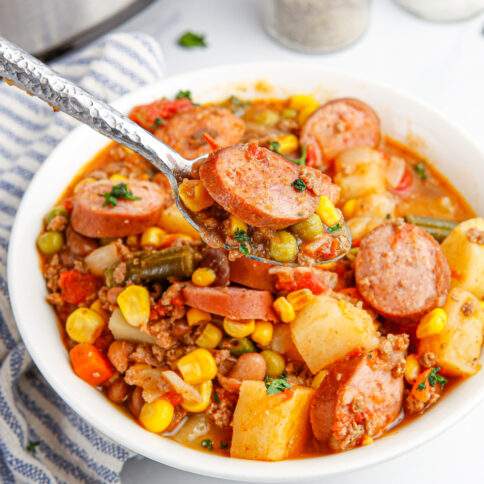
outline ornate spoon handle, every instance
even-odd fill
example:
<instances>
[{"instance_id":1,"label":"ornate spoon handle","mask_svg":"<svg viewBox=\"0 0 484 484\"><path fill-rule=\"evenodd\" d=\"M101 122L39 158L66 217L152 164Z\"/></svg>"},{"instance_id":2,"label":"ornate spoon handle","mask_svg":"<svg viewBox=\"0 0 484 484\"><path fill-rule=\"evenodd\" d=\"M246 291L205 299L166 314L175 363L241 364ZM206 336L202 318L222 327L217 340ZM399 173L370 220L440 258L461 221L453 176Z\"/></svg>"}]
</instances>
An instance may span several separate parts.
<instances>
[{"instance_id":1,"label":"ornate spoon handle","mask_svg":"<svg viewBox=\"0 0 484 484\"><path fill-rule=\"evenodd\" d=\"M175 189L176 181L188 173L192 163L184 159L173 150L125 116L107 104L57 74L44 64L14 44L0 37L0 78L4 78L12 83L46 102L53 107L75 118L100 133L134 150L150 161L161 171L168 176Z\"/></svg>"}]
</instances>

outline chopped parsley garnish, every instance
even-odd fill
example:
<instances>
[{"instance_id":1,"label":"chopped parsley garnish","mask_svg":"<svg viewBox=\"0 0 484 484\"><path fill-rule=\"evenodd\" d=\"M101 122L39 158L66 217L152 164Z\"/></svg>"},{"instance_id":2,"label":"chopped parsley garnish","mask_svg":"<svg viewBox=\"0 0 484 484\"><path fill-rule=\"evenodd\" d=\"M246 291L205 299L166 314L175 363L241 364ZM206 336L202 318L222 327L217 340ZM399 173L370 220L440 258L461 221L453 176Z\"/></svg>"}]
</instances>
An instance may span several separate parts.
<instances>
[{"instance_id":1,"label":"chopped parsley garnish","mask_svg":"<svg viewBox=\"0 0 484 484\"><path fill-rule=\"evenodd\" d=\"M140 199L140 197L135 196L129 189L126 183L120 183L113 186L110 192L105 192L103 195L105 200L103 205L106 206L111 205L112 207L116 206L119 199L135 201Z\"/></svg>"},{"instance_id":2,"label":"chopped parsley garnish","mask_svg":"<svg viewBox=\"0 0 484 484\"><path fill-rule=\"evenodd\" d=\"M300 177L292 182L292 187L293 185L294 189L300 192L306 190L306 183Z\"/></svg>"},{"instance_id":3,"label":"chopped parsley garnish","mask_svg":"<svg viewBox=\"0 0 484 484\"><path fill-rule=\"evenodd\" d=\"M220 448L225 450L229 448L229 446L228 442L224 441L220 441Z\"/></svg>"},{"instance_id":4,"label":"chopped parsley garnish","mask_svg":"<svg viewBox=\"0 0 484 484\"><path fill-rule=\"evenodd\" d=\"M176 94L175 99L183 99L185 98L191 101L192 99L190 90L181 90Z\"/></svg>"},{"instance_id":5,"label":"chopped parsley garnish","mask_svg":"<svg viewBox=\"0 0 484 484\"><path fill-rule=\"evenodd\" d=\"M213 441L210 439L205 439L201 441L201 445L202 447L207 449L208 450L213 450Z\"/></svg>"},{"instance_id":6,"label":"chopped parsley garnish","mask_svg":"<svg viewBox=\"0 0 484 484\"><path fill-rule=\"evenodd\" d=\"M26 449L29 452L33 454L35 454L38 446L41 443L38 441L29 441L27 446Z\"/></svg>"},{"instance_id":7,"label":"chopped parsley garnish","mask_svg":"<svg viewBox=\"0 0 484 484\"><path fill-rule=\"evenodd\" d=\"M163 118L157 117L154 121L154 128L159 127L165 124L165 120Z\"/></svg>"},{"instance_id":8,"label":"chopped parsley garnish","mask_svg":"<svg viewBox=\"0 0 484 484\"><path fill-rule=\"evenodd\" d=\"M269 148L270 150L279 154L280 144L278 141L271 141L269 144Z\"/></svg>"},{"instance_id":9,"label":"chopped parsley garnish","mask_svg":"<svg viewBox=\"0 0 484 484\"><path fill-rule=\"evenodd\" d=\"M214 392L213 397L214 402L216 403L220 403L220 399L218 393L216 392Z\"/></svg>"},{"instance_id":10,"label":"chopped parsley garnish","mask_svg":"<svg viewBox=\"0 0 484 484\"><path fill-rule=\"evenodd\" d=\"M441 367L433 367L430 371L428 375L427 380L428 381L430 386L435 388L436 384L439 384L442 389L444 388L447 383L447 379L441 375L439 374L440 368ZM417 389L421 391L425 389L426 385L425 381L422 381L417 387Z\"/></svg>"},{"instance_id":11,"label":"chopped parsley garnish","mask_svg":"<svg viewBox=\"0 0 484 484\"><path fill-rule=\"evenodd\" d=\"M265 381L266 390L268 395L272 395L277 394L286 390L287 389L291 388L291 386L287 379L287 376L284 374L277 378L267 377L266 376Z\"/></svg>"},{"instance_id":12,"label":"chopped parsley garnish","mask_svg":"<svg viewBox=\"0 0 484 484\"><path fill-rule=\"evenodd\" d=\"M418 177L422 180L426 180L428 177L426 168L424 163L423 162L419 162L413 166L413 168Z\"/></svg>"},{"instance_id":13,"label":"chopped parsley garnish","mask_svg":"<svg viewBox=\"0 0 484 484\"><path fill-rule=\"evenodd\" d=\"M430 372L428 376L429 385L433 387L437 384L439 384L441 388L444 388L447 383L447 379L443 377L443 376L439 374L440 368L441 367L433 367Z\"/></svg>"},{"instance_id":14,"label":"chopped parsley garnish","mask_svg":"<svg viewBox=\"0 0 484 484\"><path fill-rule=\"evenodd\" d=\"M180 36L177 41L178 45L185 48L207 47L207 42L206 44L205 35L196 33L189 31L187 31Z\"/></svg>"},{"instance_id":15,"label":"chopped parsley garnish","mask_svg":"<svg viewBox=\"0 0 484 484\"><path fill-rule=\"evenodd\" d=\"M341 229L341 227L340 223L338 223L332 226L327 227L327 232L329 233L333 233Z\"/></svg>"},{"instance_id":16,"label":"chopped parsley garnish","mask_svg":"<svg viewBox=\"0 0 484 484\"><path fill-rule=\"evenodd\" d=\"M233 236L236 241L239 242L239 250L242 254L246 256L249 255L249 249L247 245L248 244L250 244L251 240L249 235L248 235L246 231L240 229L236 229Z\"/></svg>"}]
</instances>

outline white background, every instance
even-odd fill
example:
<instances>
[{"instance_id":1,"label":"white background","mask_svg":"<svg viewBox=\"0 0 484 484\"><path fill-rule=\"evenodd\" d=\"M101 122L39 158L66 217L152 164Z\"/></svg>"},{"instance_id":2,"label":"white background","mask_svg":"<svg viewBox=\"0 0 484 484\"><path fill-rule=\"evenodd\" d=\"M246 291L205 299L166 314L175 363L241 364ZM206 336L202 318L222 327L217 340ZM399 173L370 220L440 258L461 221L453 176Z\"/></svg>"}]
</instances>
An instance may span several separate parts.
<instances>
[{"instance_id":1,"label":"white background","mask_svg":"<svg viewBox=\"0 0 484 484\"><path fill-rule=\"evenodd\" d=\"M230 63L257 61L297 61L321 63L328 67L389 84L427 101L469 132L484 150L484 15L469 21L449 24L428 23L411 16L388 0L373 0L371 22L367 34L355 45L341 52L318 56L303 55L286 49L265 35L259 10L262 0L160 0L119 29L125 31L139 30L152 35L161 43L165 55L166 73L170 75L204 67ZM433 441L395 460L358 472L324 480L325 484L389 484L417 483L462 484L484 483L484 402L456 426ZM134 460L125 465L122 482L139 484L159 482L174 484L181 483L191 484L222 483L222 481L181 472L148 460ZM184 50L176 45L176 38L186 30L206 33L209 48Z\"/></svg>"}]
</instances>

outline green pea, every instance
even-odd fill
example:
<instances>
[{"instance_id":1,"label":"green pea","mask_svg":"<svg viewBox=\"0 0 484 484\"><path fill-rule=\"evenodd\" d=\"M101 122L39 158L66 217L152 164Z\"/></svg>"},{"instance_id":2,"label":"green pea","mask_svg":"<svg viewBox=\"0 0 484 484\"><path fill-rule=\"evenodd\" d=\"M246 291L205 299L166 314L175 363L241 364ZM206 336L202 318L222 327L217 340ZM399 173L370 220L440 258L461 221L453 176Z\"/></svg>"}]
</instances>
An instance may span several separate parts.
<instances>
[{"instance_id":1,"label":"green pea","mask_svg":"<svg viewBox=\"0 0 484 484\"><path fill-rule=\"evenodd\" d=\"M286 231L278 231L272 238L270 242L270 246L269 250L271 258L279 262L295 262L298 252L298 247L296 239L292 234Z\"/></svg>"},{"instance_id":2,"label":"green pea","mask_svg":"<svg viewBox=\"0 0 484 484\"><path fill-rule=\"evenodd\" d=\"M270 377L274 377L272 378L278 377L284 372L285 368L285 360L283 356L279 353L271 350L265 350L260 353L264 359L266 363L266 374Z\"/></svg>"},{"instance_id":3,"label":"green pea","mask_svg":"<svg viewBox=\"0 0 484 484\"><path fill-rule=\"evenodd\" d=\"M62 216L66 218L67 219L69 215L68 214L67 210L62 206L55 206L49 211L45 217L45 222L47 226L54 218L58 216Z\"/></svg>"},{"instance_id":4,"label":"green pea","mask_svg":"<svg viewBox=\"0 0 484 484\"><path fill-rule=\"evenodd\" d=\"M41 252L46 255L51 255L56 253L60 251L63 245L64 241L62 233L54 231L48 231L43 233L38 237L37 242L38 247Z\"/></svg>"},{"instance_id":5,"label":"green pea","mask_svg":"<svg viewBox=\"0 0 484 484\"><path fill-rule=\"evenodd\" d=\"M239 356L243 354L248 353L254 352L257 350L256 349L253 343L250 339L243 337L245 338L237 339L236 341L230 350L231 355L234 356Z\"/></svg>"},{"instance_id":6,"label":"green pea","mask_svg":"<svg viewBox=\"0 0 484 484\"><path fill-rule=\"evenodd\" d=\"M317 214L313 214L307 219L292 226L290 229L294 234L300 238L305 241L310 241L323 234L324 227L320 218Z\"/></svg>"}]
</instances>

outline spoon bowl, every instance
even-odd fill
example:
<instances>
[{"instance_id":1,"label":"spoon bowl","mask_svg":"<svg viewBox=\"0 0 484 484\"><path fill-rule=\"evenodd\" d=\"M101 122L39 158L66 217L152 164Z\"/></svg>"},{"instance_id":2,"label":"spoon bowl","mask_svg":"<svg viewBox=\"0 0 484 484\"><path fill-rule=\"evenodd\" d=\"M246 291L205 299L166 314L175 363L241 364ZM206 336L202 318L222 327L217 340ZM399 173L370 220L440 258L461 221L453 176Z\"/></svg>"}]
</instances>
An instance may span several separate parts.
<instances>
[{"instance_id":1,"label":"spoon bowl","mask_svg":"<svg viewBox=\"0 0 484 484\"><path fill-rule=\"evenodd\" d=\"M71 82L58 75L47 66L14 44L0 37L0 78L24 90L28 93L44 101L54 108L71 116L95 130L140 154L158 169L167 177L172 188L176 204L183 216L208 245L233 250L234 248L226 245L217 235L196 221L180 198L179 185L185 178L190 178L192 165L200 164L206 160L209 155L203 155L193 160L188 160L157 138L124 115ZM351 233L341 217L338 236L344 238L345 243L341 245L341 250L333 257L322 260L315 260L315 263L328 263L339 259L345 255L351 246ZM247 257L262 262L280 265L296 265L291 263L283 263L251 254L243 254Z\"/></svg>"}]
</instances>

